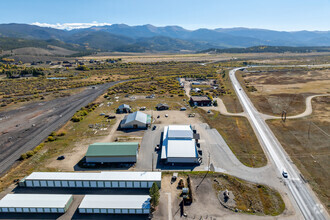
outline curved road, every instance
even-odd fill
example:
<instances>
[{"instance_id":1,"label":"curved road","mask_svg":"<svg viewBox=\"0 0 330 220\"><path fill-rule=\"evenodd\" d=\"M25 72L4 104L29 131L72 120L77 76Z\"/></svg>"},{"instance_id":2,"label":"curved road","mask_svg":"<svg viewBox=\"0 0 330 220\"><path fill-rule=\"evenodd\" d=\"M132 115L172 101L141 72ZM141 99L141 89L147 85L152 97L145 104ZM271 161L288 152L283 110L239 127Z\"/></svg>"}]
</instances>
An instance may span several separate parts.
<instances>
[{"instance_id":1,"label":"curved road","mask_svg":"<svg viewBox=\"0 0 330 220\"><path fill-rule=\"evenodd\" d=\"M269 127L262 116L256 109L236 78L235 73L238 70L243 68L237 68L230 71L229 75L236 93L244 109L248 116L248 118L264 148L269 158L271 158L273 163L278 171L280 175L284 169L287 171L289 177L285 181L288 188L305 218L309 220L311 219L324 220L329 219L329 216L311 189L301 180L299 170L294 165Z\"/></svg>"}]
</instances>

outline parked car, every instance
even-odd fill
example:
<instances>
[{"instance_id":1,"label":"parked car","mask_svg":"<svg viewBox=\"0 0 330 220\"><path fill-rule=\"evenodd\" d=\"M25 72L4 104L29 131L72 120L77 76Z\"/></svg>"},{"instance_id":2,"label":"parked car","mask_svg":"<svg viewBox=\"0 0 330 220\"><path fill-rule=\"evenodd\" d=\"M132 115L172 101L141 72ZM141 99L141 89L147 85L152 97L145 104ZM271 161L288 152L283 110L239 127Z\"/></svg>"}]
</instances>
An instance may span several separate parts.
<instances>
[{"instance_id":1,"label":"parked car","mask_svg":"<svg viewBox=\"0 0 330 220\"><path fill-rule=\"evenodd\" d=\"M158 115L157 118L160 118L160 115Z\"/></svg>"},{"instance_id":2,"label":"parked car","mask_svg":"<svg viewBox=\"0 0 330 220\"><path fill-rule=\"evenodd\" d=\"M168 114L165 114L165 117L168 117Z\"/></svg>"},{"instance_id":3,"label":"parked car","mask_svg":"<svg viewBox=\"0 0 330 220\"><path fill-rule=\"evenodd\" d=\"M160 145L158 143L157 146L155 148L156 151L160 150Z\"/></svg>"},{"instance_id":4,"label":"parked car","mask_svg":"<svg viewBox=\"0 0 330 220\"><path fill-rule=\"evenodd\" d=\"M211 113L211 110L208 110L207 113Z\"/></svg>"},{"instance_id":5,"label":"parked car","mask_svg":"<svg viewBox=\"0 0 330 220\"><path fill-rule=\"evenodd\" d=\"M181 107L180 110L181 111L186 111L186 108L185 107Z\"/></svg>"},{"instance_id":6,"label":"parked car","mask_svg":"<svg viewBox=\"0 0 330 220\"><path fill-rule=\"evenodd\" d=\"M61 156L60 156L56 159L59 160L64 160L65 158L65 156L63 155Z\"/></svg>"},{"instance_id":7,"label":"parked car","mask_svg":"<svg viewBox=\"0 0 330 220\"><path fill-rule=\"evenodd\" d=\"M152 130L157 130L155 129L157 128L155 124L152 128Z\"/></svg>"}]
</instances>

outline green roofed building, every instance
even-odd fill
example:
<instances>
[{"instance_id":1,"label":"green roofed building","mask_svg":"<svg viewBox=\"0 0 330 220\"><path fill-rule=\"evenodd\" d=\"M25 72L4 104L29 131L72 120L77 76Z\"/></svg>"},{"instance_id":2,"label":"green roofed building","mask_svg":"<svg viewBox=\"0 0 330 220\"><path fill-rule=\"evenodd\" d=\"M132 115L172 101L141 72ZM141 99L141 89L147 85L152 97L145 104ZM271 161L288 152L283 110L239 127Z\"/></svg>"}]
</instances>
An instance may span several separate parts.
<instances>
[{"instance_id":1,"label":"green roofed building","mask_svg":"<svg viewBox=\"0 0 330 220\"><path fill-rule=\"evenodd\" d=\"M86 156L86 162L91 163L135 163L137 160L137 158L139 143L135 142L113 142L109 143L95 143L90 145L87 151Z\"/></svg>"}]
</instances>

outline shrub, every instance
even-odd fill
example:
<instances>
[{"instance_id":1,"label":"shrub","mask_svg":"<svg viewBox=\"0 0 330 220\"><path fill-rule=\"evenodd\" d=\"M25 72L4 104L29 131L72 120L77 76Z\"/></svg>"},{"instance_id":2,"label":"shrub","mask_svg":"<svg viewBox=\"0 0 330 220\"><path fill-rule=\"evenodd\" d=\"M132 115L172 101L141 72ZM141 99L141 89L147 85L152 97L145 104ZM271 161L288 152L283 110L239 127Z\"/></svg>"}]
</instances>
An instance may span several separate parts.
<instances>
[{"instance_id":1,"label":"shrub","mask_svg":"<svg viewBox=\"0 0 330 220\"><path fill-rule=\"evenodd\" d=\"M65 136L66 134L66 132L61 132L56 136Z\"/></svg>"},{"instance_id":2,"label":"shrub","mask_svg":"<svg viewBox=\"0 0 330 220\"><path fill-rule=\"evenodd\" d=\"M34 153L33 151L29 151L26 153L27 157L27 158L31 157L35 154Z\"/></svg>"},{"instance_id":3,"label":"shrub","mask_svg":"<svg viewBox=\"0 0 330 220\"><path fill-rule=\"evenodd\" d=\"M52 136L48 136L47 141L50 142L57 140Z\"/></svg>"},{"instance_id":4,"label":"shrub","mask_svg":"<svg viewBox=\"0 0 330 220\"><path fill-rule=\"evenodd\" d=\"M24 160L27 159L27 155L28 154L24 153L20 156L20 160Z\"/></svg>"}]
</instances>

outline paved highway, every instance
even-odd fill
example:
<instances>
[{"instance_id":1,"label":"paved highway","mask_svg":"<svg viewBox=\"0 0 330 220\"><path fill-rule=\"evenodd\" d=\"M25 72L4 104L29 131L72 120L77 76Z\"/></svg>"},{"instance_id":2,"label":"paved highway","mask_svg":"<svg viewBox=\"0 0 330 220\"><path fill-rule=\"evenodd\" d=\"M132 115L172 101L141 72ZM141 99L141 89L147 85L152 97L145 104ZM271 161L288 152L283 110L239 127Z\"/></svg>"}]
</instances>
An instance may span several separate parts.
<instances>
[{"instance_id":1,"label":"paved highway","mask_svg":"<svg viewBox=\"0 0 330 220\"><path fill-rule=\"evenodd\" d=\"M319 220L323 220L328 219L328 215L316 197L313 192L304 182L301 178L298 170L293 164L277 139L264 120L261 115L256 109L236 78L235 72L242 68L237 68L230 71L229 75L234 88L237 95L244 109L248 115L250 122L254 128L257 135L262 142L261 144L263 145L266 152L273 162L278 171L278 175L282 175L282 170L286 170L288 174L288 178L284 180L286 184L302 213L305 219L312 220L312 219Z\"/></svg>"},{"instance_id":2,"label":"paved highway","mask_svg":"<svg viewBox=\"0 0 330 220\"><path fill-rule=\"evenodd\" d=\"M7 146L0 143L0 174L2 174L6 171L19 159L20 155L32 149L46 139L50 133L58 129L71 119L75 112L81 108L87 105L103 94L110 87L118 83L118 81L101 85L97 85L94 90L90 87L81 93L72 96L58 99L50 102L56 102L45 106L46 113L37 118L35 122L36 126L22 131L14 131L14 133L18 133L16 137L11 140ZM3 112L0 114L5 115L10 113ZM19 111L14 114L19 115ZM21 122L21 124L27 123L29 122ZM12 134L8 133L7 136ZM10 116L14 117L15 115Z\"/></svg>"}]
</instances>

